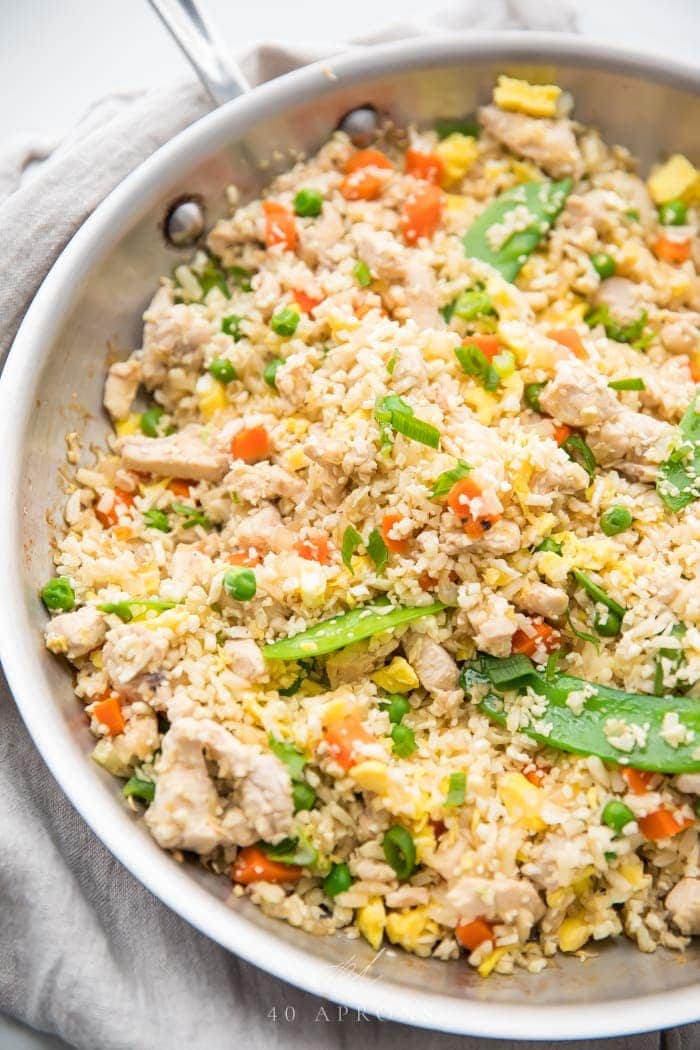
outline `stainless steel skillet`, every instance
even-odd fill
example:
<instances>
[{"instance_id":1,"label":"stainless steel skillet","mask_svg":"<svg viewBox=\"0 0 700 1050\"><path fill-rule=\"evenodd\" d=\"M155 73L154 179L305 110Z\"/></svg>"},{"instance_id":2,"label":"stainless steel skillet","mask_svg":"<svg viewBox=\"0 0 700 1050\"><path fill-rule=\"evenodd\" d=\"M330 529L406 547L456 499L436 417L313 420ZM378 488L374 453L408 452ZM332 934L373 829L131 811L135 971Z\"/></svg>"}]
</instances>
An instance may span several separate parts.
<instances>
[{"instance_id":1,"label":"stainless steel skillet","mask_svg":"<svg viewBox=\"0 0 700 1050\"><path fill-rule=\"evenodd\" d=\"M64 457L66 431L77 428L88 440L103 436L106 425L100 407L106 341L126 350L139 343L140 317L159 275L185 256L166 245L159 230L170 203L185 193L201 195L210 221L223 211L225 184L235 180L245 197L255 195L276 167L287 166L291 151L315 149L349 109L370 101L402 124L466 113L487 96L498 72L555 80L574 93L579 118L600 125L608 138L625 144L647 165L660 154L678 150L700 160L700 74L678 65L559 35L506 33L432 39L385 46L315 65L289 75L221 107L173 139L123 182L90 217L58 260L29 309L0 380L0 521L0 557L6 584L0 612L0 658L27 727L59 784L102 841L162 901L219 943L274 974L316 993L388 1019L461 1033L504 1038L593 1038L695 1021L700 1014L700 954L696 948L680 960L661 952L647 957L625 943L600 947L600 957L584 966L576 959L561 959L541 975L480 980L461 963L444 964L387 951L374 961L370 948L341 938L318 939L268 919L246 901L227 908L228 885L197 869L180 866L159 849L122 804L114 780L88 760L91 739L73 697L68 671L42 649L43 612L35 595L50 570L47 512L61 506L57 470Z\"/></svg>"}]
</instances>

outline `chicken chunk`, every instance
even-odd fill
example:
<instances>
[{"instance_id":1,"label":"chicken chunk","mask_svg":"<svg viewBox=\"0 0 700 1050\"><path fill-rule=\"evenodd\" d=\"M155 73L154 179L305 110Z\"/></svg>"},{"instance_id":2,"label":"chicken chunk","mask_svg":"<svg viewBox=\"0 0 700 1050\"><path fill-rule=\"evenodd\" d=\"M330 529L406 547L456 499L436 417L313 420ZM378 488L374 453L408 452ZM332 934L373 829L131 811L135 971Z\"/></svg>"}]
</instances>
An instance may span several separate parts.
<instances>
[{"instance_id":1,"label":"chicken chunk","mask_svg":"<svg viewBox=\"0 0 700 1050\"><path fill-rule=\"evenodd\" d=\"M229 490L235 493L238 498L254 506L266 500L285 498L299 503L307 487L304 481L277 465L266 462L250 465L241 460L236 460L223 481Z\"/></svg>"},{"instance_id":2,"label":"chicken chunk","mask_svg":"<svg viewBox=\"0 0 700 1050\"><path fill-rule=\"evenodd\" d=\"M554 120L530 117L523 114L505 111L492 104L481 108L479 115L480 122L488 133L517 155L531 160L556 179L566 176L580 177L583 171L583 162L570 121L565 119Z\"/></svg>"},{"instance_id":3,"label":"chicken chunk","mask_svg":"<svg viewBox=\"0 0 700 1050\"><path fill-rule=\"evenodd\" d=\"M519 551L521 544L521 532L519 527L515 522L502 519L492 525L477 542L473 544L472 550L478 553L486 553L498 555L502 555Z\"/></svg>"},{"instance_id":4,"label":"chicken chunk","mask_svg":"<svg viewBox=\"0 0 700 1050\"><path fill-rule=\"evenodd\" d=\"M683 935L690 936L700 936L700 879L687 877L680 880L666 897L665 904L671 914L671 918Z\"/></svg>"},{"instance_id":5,"label":"chicken chunk","mask_svg":"<svg viewBox=\"0 0 700 1050\"><path fill-rule=\"evenodd\" d=\"M111 629L107 634L103 652L104 668L112 685L118 690L127 685L140 674L158 669L168 650L168 641L163 635L141 623L132 622L120 625Z\"/></svg>"},{"instance_id":6,"label":"chicken chunk","mask_svg":"<svg viewBox=\"0 0 700 1050\"><path fill-rule=\"evenodd\" d=\"M689 794L700 795L700 773L681 774L674 778L674 785L678 791Z\"/></svg>"},{"instance_id":7,"label":"chicken chunk","mask_svg":"<svg viewBox=\"0 0 700 1050\"><path fill-rule=\"evenodd\" d=\"M468 619L474 633L473 639L477 648L495 656L506 656L510 654L512 637L516 630L515 620L509 614L511 608L505 598L499 595L490 595L485 603L467 612Z\"/></svg>"},{"instance_id":8,"label":"chicken chunk","mask_svg":"<svg viewBox=\"0 0 700 1050\"><path fill-rule=\"evenodd\" d=\"M572 493L586 488L589 483L589 479L585 469L570 459L563 450L557 449L556 453L552 456L545 469L537 472L533 477L532 484L532 491L537 494L550 494L554 496Z\"/></svg>"},{"instance_id":9,"label":"chicken chunk","mask_svg":"<svg viewBox=\"0 0 700 1050\"><path fill-rule=\"evenodd\" d=\"M325 266L332 265L334 261L332 251L344 235L344 227L342 218L336 208L326 202L320 216L305 226L299 223L299 247L298 252L301 258L311 269L315 269L319 264Z\"/></svg>"},{"instance_id":10,"label":"chicken chunk","mask_svg":"<svg viewBox=\"0 0 700 1050\"><path fill-rule=\"evenodd\" d=\"M292 829L293 813L290 778L287 769L277 757L240 742L228 731L212 720L184 717L174 723L163 738L161 754L156 766L157 778L156 796L146 814L146 821L156 841L164 848L191 850L205 856L218 846L248 845L260 839L274 843L288 835ZM207 759L217 765L218 781L232 781L231 790L221 795L207 767Z\"/></svg>"},{"instance_id":11,"label":"chicken chunk","mask_svg":"<svg viewBox=\"0 0 700 1050\"><path fill-rule=\"evenodd\" d=\"M569 359L558 362L553 379L542 392L540 396L540 405L544 411L564 423L578 427L586 427L605 420L619 413L620 405L613 391L608 388L606 379L602 375L592 372L581 360Z\"/></svg>"},{"instance_id":12,"label":"chicken chunk","mask_svg":"<svg viewBox=\"0 0 700 1050\"><path fill-rule=\"evenodd\" d=\"M248 551L252 547L258 555L262 556L270 550L277 553L290 549L294 541L294 535L290 529L283 524L281 515L277 508L271 504L264 504L260 509L250 514L235 527L235 545L244 551Z\"/></svg>"},{"instance_id":13,"label":"chicken chunk","mask_svg":"<svg viewBox=\"0 0 700 1050\"><path fill-rule=\"evenodd\" d=\"M698 315L694 313L686 317L682 316L675 320L665 322L661 330L661 340L666 350L670 353L691 355L700 349L700 331L698 327Z\"/></svg>"},{"instance_id":14,"label":"chicken chunk","mask_svg":"<svg viewBox=\"0 0 700 1050\"><path fill-rule=\"evenodd\" d=\"M212 562L209 557L188 543L182 543L177 545L173 553L170 569L170 584L167 593L167 597L178 601L183 599L195 585L207 589L213 570Z\"/></svg>"},{"instance_id":15,"label":"chicken chunk","mask_svg":"<svg viewBox=\"0 0 700 1050\"><path fill-rule=\"evenodd\" d=\"M615 417L588 431L587 438L590 447L597 461L602 465L614 465L624 460L629 459L646 466L658 465L666 459L672 450L676 437L675 428L670 424L645 414L626 410L618 413Z\"/></svg>"},{"instance_id":16,"label":"chicken chunk","mask_svg":"<svg viewBox=\"0 0 700 1050\"><path fill-rule=\"evenodd\" d=\"M455 910L459 922L469 922L479 917L492 921L522 924L528 929L542 918L546 909L538 892L529 880L496 877L492 879L472 876L462 876L450 885L446 894L446 900Z\"/></svg>"},{"instance_id":17,"label":"chicken chunk","mask_svg":"<svg viewBox=\"0 0 700 1050\"><path fill-rule=\"evenodd\" d=\"M254 640L247 638L241 639L231 639L224 642L223 650L226 661L236 675L247 683L263 682L269 679L267 667L261 651Z\"/></svg>"},{"instance_id":18,"label":"chicken chunk","mask_svg":"<svg viewBox=\"0 0 700 1050\"><path fill-rule=\"evenodd\" d=\"M45 633L46 645L52 652L66 655L68 659L74 660L88 653L100 645L105 637L106 627L104 614L92 606L85 606L77 610L61 614L53 618L48 625Z\"/></svg>"},{"instance_id":19,"label":"chicken chunk","mask_svg":"<svg viewBox=\"0 0 700 1050\"><path fill-rule=\"evenodd\" d=\"M137 358L132 357L125 361L118 361L110 366L104 388L103 404L113 420L118 421L126 418L129 414L141 380L141 365Z\"/></svg>"},{"instance_id":20,"label":"chicken chunk","mask_svg":"<svg viewBox=\"0 0 700 1050\"><path fill-rule=\"evenodd\" d=\"M518 605L527 612L549 618L558 618L564 614L568 606L568 596L564 590L541 582L535 582L522 590L515 600Z\"/></svg>"},{"instance_id":21,"label":"chicken chunk","mask_svg":"<svg viewBox=\"0 0 700 1050\"><path fill-rule=\"evenodd\" d=\"M614 276L602 281L594 297L594 304L599 305L604 305L608 307L611 315L620 325L628 324L638 319L643 307L643 303L653 297L653 291L649 286L637 283L626 278Z\"/></svg>"},{"instance_id":22,"label":"chicken chunk","mask_svg":"<svg viewBox=\"0 0 700 1050\"><path fill-rule=\"evenodd\" d=\"M352 234L359 256L376 276L385 282L402 285L405 295L405 305L413 320L422 328L444 327L438 308L438 301L434 271L410 249L405 247L388 232L375 230L367 224L361 223L353 227Z\"/></svg>"},{"instance_id":23,"label":"chicken chunk","mask_svg":"<svg viewBox=\"0 0 700 1050\"><path fill-rule=\"evenodd\" d=\"M173 303L172 290L168 287L161 287L144 315L145 322L143 344L140 356L141 379L149 389L162 385L167 380L169 369L177 368L196 375L200 370L203 358L203 347L214 334L210 325L199 306Z\"/></svg>"},{"instance_id":24,"label":"chicken chunk","mask_svg":"<svg viewBox=\"0 0 700 1050\"><path fill-rule=\"evenodd\" d=\"M454 660L444 647L425 635L410 630L403 638L402 643L408 661L418 677L421 685L439 704L441 711L447 711L463 700L463 692L459 686L459 670Z\"/></svg>"},{"instance_id":25,"label":"chicken chunk","mask_svg":"<svg viewBox=\"0 0 700 1050\"><path fill-rule=\"evenodd\" d=\"M213 482L219 481L224 475L229 464L229 457L225 452L207 443L198 427L188 427L173 435L157 438L131 435L120 440L118 448L125 467L138 472L197 481L202 480Z\"/></svg>"}]
</instances>

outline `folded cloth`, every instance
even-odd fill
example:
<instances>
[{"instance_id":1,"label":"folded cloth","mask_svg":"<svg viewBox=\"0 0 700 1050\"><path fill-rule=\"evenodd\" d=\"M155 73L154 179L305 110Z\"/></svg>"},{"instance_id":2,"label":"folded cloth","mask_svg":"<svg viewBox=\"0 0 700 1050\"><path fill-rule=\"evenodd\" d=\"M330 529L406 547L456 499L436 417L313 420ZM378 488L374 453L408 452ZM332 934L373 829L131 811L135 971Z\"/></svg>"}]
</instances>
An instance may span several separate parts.
<instances>
[{"instance_id":1,"label":"folded cloth","mask_svg":"<svg viewBox=\"0 0 700 1050\"><path fill-rule=\"evenodd\" d=\"M244 1043L248 1050L277 1046L315 1048L401 1045L407 1050L448 1050L458 1039L349 1013L272 978L210 942L156 900L105 849L60 792L32 744L3 681L0 699L0 906L3 912L0 945L0 1009L15 1019L85 1050L169 1050L173 1046L219 1050ZM0 353L6 350L33 294L64 245L106 194L157 147L210 109L210 102L195 82L167 89L124 94L97 101L74 131L56 146L25 139L0 156L0 220L6 264L0 290ZM472 0L454 4L438 18L387 30L381 40L450 28L575 28L571 7L562 0ZM293 49L267 44L251 49L241 60L249 79L255 84L341 49L337 45ZM604 1042L605 1050L659 1050L659 1034ZM698 1050L698 1029L665 1034L667 1050ZM465 1050L484 1046L483 1040L458 1040ZM591 1050L593 1042L566 1044ZM500 1041L488 1044L494 1050L508 1046Z\"/></svg>"}]
</instances>

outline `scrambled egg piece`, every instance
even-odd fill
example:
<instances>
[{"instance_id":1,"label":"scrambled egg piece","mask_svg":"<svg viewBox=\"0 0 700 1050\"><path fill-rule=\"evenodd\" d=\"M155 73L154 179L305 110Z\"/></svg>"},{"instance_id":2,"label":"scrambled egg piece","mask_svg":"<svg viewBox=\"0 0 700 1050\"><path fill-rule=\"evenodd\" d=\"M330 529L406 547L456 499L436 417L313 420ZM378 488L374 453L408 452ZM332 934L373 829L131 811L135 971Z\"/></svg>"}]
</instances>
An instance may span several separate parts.
<instances>
[{"instance_id":1,"label":"scrambled egg piece","mask_svg":"<svg viewBox=\"0 0 700 1050\"><path fill-rule=\"evenodd\" d=\"M501 75L493 92L494 103L502 109L521 113L534 117L555 117L557 110L557 103L562 93L561 88L556 85L533 85L526 81Z\"/></svg>"},{"instance_id":2,"label":"scrambled egg piece","mask_svg":"<svg viewBox=\"0 0 700 1050\"><path fill-rule=\"evenodd\" d=\"M697 197L700 191L700 173L683 154L674 154L662 165L653 170L647 181L647 187L652 198L656 204L662 204L671 200L679 198L689 199L693 197Z\"/></svg>"},{"instance_id":3,"label":"scrambled egg piece","mask_svg":"<svg viewBox=\"0 0 700 1050\"><path fill-rule=\"evenodd\" d=\"M421 948L426 949L427 945L421 945L420 938L427 933L434 940L439 935L439 928L435 922L427 916L427 905L420 905L415 907L389 912L386 921L386 932L389 939L392 943L401 945L405 950L416 952Z\"/></svg>"},{"instance_id":4,"label":"scrambled egg piece","mask_svg":"<svg viewBox=\"0 0 700 1050\"><path fill-rule=\"evenodd\" d=\"M541 789L532 784L522 773L512 772L503 774L498 779L498 790L502 801L510 817L516 820L518 824L528 830L536 832L544 829L546 825L540 814L541 805L544 797Z\"/></svg>"},{"instance_id":5,"label":"scrambled egg piece","mask_svg":"<svg viewBox=\"0 0 700 1050\"><path fill-rule=\"evenodd\" d=\"M365 906L358 909L356 916L357 925L361 934L375 951L379 950L383 939L383 935L387 920L385 907L381 897L376 896L371 898Z\"/></svg>"},{"instance_id":6,"label":"scrambled egg piece","mask_svg":"<svg viewBox=\"0 0 700 1050\"><path fill-rule=\"evenodd\" d=\"M480 976L484 978L488 977L502 957L508 953L509 948L504 946L494 949L482 962L477 969Z\"/></svg>"},{"instance_id":7,"label":"scrambled egg piece","mask_svg":"<svg viewBox=\"0 0 700 1050\"><path fill-rule=\"evenodd\" d=\"M395 657L389 665L377 671L371 676L373 681L381 688L390 693L407 693L419 685L418 677L408 662L403 657Z\"/></svg>"},{"instance_id":8,"label":"scrambled egg piece","mask_svg":"<svg viewBox=\"0 0 700 1050\"><path fill-rule=\"evenodd\" d=\"M228 403L225 385L206 372L198 381L196 387L199 409L204 419L208 421L219 411L227 407Z\"/></svg>"},{"instance_id":9,"label":"scrambled egg piece","mask_svg":"<svg viewBox=\"0 0 700 1050\"><path fill-rule=\"evenodd\" d=\"M388 770L386 764L378 760L371 759L354 765L350 771L350 775L361 789L370 791L383 796L388 791L389 783Z\"/></svg>"},{"instance_id":10,"label":"scrambled egg piece","mask_svg":"<svg viewBox=\"0 0 700 1050\"><path fill-rule=\"evenodd\" d=\"M115 427L116 432L119 437L129 436L140 432L141 413L132 413L124 419L116 422Z\"/></svg>"},{"instance_id":11,"label":"scrambled egg piece","mask_svg":"<svg viewBox=\"0 0 700 1050\"><path fill-rule=\"evenodd\" d=\"M580 949L589 939L592 933L591 929L581 915L574 915L564 919L558 931L558 942L560 950L564 952L574 952Z\"/></svg>"},{"instance_id":12,"label":"scrambled egg piece","mask_svg":"<svg viewBox=\"0 0 700 1050\"><path fill-rule=\"evenodd\" d=\"M455 132L444 139L436 148L436 152L442 161L444 168L442 183L443 188L447 188L461 181L464 176L476 160L479 152L478 145L474 137Z\"/></svg>"}]
</instances>

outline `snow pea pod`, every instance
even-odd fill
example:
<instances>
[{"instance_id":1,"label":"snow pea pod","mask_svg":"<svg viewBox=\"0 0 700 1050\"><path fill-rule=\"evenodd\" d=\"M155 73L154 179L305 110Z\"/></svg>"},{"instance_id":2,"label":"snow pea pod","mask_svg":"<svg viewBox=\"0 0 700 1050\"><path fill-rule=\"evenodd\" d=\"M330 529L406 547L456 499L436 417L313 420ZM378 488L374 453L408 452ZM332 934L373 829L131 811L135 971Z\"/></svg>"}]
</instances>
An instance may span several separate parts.
<instances>
[{"instance_id":1,"label":"snow pea pod","mask_svg":"<svg viewBox=\"0 0 700 1050\"><path fill-rule=\"evenodd\" d=\"M263 654L267 659L290 660L320 656L343 648L356 642L387 631L422 617L435 614L446 608L445 604L438 601L421 607L399 607L388 605L363 606L323 621L304 631L289 638L282 639L263 648Z\"/></svg>"},{"instance_id":2,"label":"snow pea pod","mask_svg":"<svg viewBox=\"0 0 700 1050\"><path fill-rule=\"evenodd\" d=\"M500 194L486 207L463 237L465 255L488 263L500 272L507 281L514 281L525 261L548 232L562 210L572 186L572 179L567 178L558 182L547 181L524 183Z\"/></svg>"},{"instance_id":3,"label":"snow pea pod","mask_svg":"<svg viewBox=\"0 0 700 1050\"><path fill-rule=\"evenodd\" d=\"M671 511L678 512L700 497L700 412L698 408L698 396L696 395L683 416L679 424L680 443L659 469L656 485L657 491L662 500Z\"/></svg>"},{"instance_id":4,"label":"snow pea pod","mask_svg":"<svg viewBox=\"0 0 700 1050\"><path fill-rule=\"evenodd\" d=\"M636 694L594 683L560 673L539 672L532 663L526 669L523 656L512 673L500 674L500 668L507 661L481 655L463 667L461 682L466 691L476 687L489 686L489 692L478 703L479 710L501 726L505 725L509 706L507 698L495 688L520 694L530 691L543 698L544 703L536 701L537 714L524 715L529 720L518 730L527 736L554 749L581 755L595 755L607 762L628 765L646 771L674 774L700 771L700 703L697 698ZM568 697L583 692L580 715L566 705ZM671 739L676 721L680 728L675 737L678 743L674 748L662 734ZM624 749L613 745L610 737L625 745Z\"/></svg>"}]
</instances>

